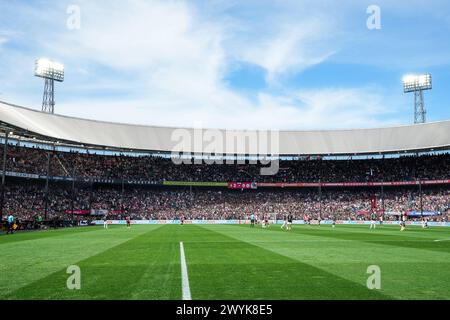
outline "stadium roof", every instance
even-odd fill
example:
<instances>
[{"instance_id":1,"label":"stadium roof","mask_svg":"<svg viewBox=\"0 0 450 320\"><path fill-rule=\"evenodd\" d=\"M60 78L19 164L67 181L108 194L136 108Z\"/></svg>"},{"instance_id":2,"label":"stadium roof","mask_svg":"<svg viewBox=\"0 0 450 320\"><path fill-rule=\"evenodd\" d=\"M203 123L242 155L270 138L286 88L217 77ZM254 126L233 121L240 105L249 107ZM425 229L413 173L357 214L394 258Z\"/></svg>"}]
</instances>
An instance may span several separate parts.
<instances>
[{"instance_id":1,"label":"stadium roof","mask_svg":"<svg viewBox=\"0 0 450 320\"><path fill-rule=\"evenodd\" d=\"M11 131L17 136L24 140L33 140L37 139L42 142L89 148L106 148L125 151L162 152L182 151L187 152L203 152L208 143L204 141L203 146L195 146L190 144L186 147L179 146L179 140L171 138L176 129L181 129L193 136L194 128L176 128L115 123L83 119L67 116L50 114L14 105L0 101L0 123L3 131ZM430 123L393 127L369 129L333 130L301 131L279 131L279 153L274 149L269 149L270 153L282 155L347 155L410 152L418 152L450 148L450 120ZM245 148L236 153L236 147L226 142L225 137L222 146L215 154L229 154L252 155L250 144L246 143ZM252 135L255 131L236 130L231 132L243 139ZM225 130L218 131L225 135Z\"/></svg>"}]
</instances>

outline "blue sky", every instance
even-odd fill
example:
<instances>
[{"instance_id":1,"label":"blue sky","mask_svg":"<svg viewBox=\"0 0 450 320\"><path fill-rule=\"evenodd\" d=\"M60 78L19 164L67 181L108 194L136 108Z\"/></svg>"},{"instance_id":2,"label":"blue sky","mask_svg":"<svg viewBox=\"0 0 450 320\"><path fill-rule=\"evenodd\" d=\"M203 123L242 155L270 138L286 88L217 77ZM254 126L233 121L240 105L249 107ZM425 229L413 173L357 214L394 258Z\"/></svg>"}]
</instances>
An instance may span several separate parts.
<instances>
[{"instance_id":1,"label":"blue sky","mask_svg":"<svg viewBox=\"0 0 450 320\"><path fill-rule=\"evenodd\" d=\"M450 119L450 109L447 102L450 88L450 3L446 1L366 1L362 0L346 1L158 1L118 0L22 1L0 0L0 100L40 109L43 81L33 76L34 59L41 57L51 58L64 63L66 68L65 82L57 85L57 113L102 120L173 126L197 126L222 128L323 129L373 127L412 123L412 96L403 94L401 82L403 74L429 72L433 75L433 90L425 94L429 122ZM381 29L369 30L365 24L370 15L366 11L371 4L380 7ZM67 11L71 4L80 9L80 29L67 28L67 20L73 18Z\"/></svg>"}]
</instances>

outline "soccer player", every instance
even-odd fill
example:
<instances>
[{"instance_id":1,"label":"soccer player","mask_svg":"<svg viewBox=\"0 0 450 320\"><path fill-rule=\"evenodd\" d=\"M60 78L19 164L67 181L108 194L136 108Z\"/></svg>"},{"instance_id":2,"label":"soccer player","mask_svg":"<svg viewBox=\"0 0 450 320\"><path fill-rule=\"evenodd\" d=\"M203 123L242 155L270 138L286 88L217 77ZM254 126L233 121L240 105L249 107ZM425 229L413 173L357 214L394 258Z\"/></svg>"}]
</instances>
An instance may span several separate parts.
<instances>
[{"instance_id":1,"label":"soccer player","mask_svg":"<svg viewBox=\"0 0 450 320\"><path fill-rule=\"evenodd\" d=\"M182 215L181 214L180 219L181 225L184 225L184 216Z\"/></svg>"},{"instance_id":2,"label":"soccer player","mask_svg":"<svg viewBox=\"0 0 450 320\"><path fill-rule=\"evenodd\" d=\"M428 222L427 218L423 218L422 221L422 228L428 228Z\"/></svg>"},{"instance_id":3,"label":"soccer player","mask_svg":"<svg viewBox=\"0 0 450 320\"><path fill-rule=\"evenodd\" d=\"M106 216L105 216L103 221L104 221L103 225L104 229L108 229L108 222Z\"/></svg>"},{"instance_id":4,"label":"soccer player","mask_svg":"<svg viewBox=\"0 0 450 320\"><path fill-rule=\"evenodd\" d=\"M131 227L131 221L129 216L127 216L126 219L127 228L130 229Z\"/></svg>"},{"instance_id":5,"label":"soccer player","mask_svg":"<svg viewBox=\"0 0 450 320\"><path fill-rule=\"evenodd\" d=\"M281 229L287 229L287 217L285 214L283 218L283 223L281 227Z\"/></svg>"},{"instance_id":6,"label":"soccer player","mask_svg":"<svg viewBox=\"0 0 450 320\"><path fill-rule=\"evenodd\" d=\"M7 234L11 233L12 235L14 232L14 227L13 229L14 222L14 218L12 214L10 214L7 218Z\"/></svg>"},{"instance_id":7,"label":"soccer player","mask_svg":"<svg viewBox=\"0 0 450 320\"><path fill-rule=\"evenodd\" d=\"M265 224L266 228L268 228L270 224L269 223L269 217L267 214L265 217Z\"/></svg>"},{"instance_id":8,"label":"soccer player","mask_svg":"<svg viewBox=\"0 0 450 320\"><path fill-rule=\"evenodd\" d=\"M251 213L250 219L251 225L251 227L254 227L255 223L255 217L254 213Z\"/></svg>"},{"instance_id":9,"label":"soccer player","mask_svg":"<svg viewBox=\"0 0 450 320\"><path fill-rule=\"evenodd\" d=\"M402 214L401 217L400 225L401 227L400 231L404 231L406 227L406 218L405 214Z\"/></svg>"},{"instance_id":10,"label":"soccer player","mask_svg":"<svg viewBox=\"0 0 450 320\"><path fill-rule=\"evenodd\" d=\"M374 212L372 212L371 216L371 220L370 229L373 229L371 228L375 229L376 227L376 213Z\"/></svg>"},{"instance_id":11,"label":"soccer player","mask_svg":"<svg viewBox=\"0 0 450 320\"><path fill-rule=\"evenodd\" d=\"M293 216L290 212L288 215L287 222L287 229L288 231L292 229L292 226Z\"/></svg>"}]
</instances>

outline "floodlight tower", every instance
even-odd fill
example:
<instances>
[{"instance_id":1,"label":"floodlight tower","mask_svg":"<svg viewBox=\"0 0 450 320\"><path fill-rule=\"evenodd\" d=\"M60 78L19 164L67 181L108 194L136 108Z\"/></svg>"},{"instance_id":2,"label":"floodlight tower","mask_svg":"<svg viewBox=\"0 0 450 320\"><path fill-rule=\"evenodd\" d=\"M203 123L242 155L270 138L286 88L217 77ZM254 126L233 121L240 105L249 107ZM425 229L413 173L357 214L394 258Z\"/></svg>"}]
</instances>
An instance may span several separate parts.
<instances>
[{"instance_id":1,"label":"floodlight tower","mask_svg":"<svg viewBox=\"0 0 450 320\"><path fill-rule=\"evenodd\" d=\"M37 59L35 63L35 76L40 77L45 79L44 92L43 96L42 109L43 112L54 113L55 100L54 97L54 81L60 82L64 82L64 68L63 64L51 60L45 59Z\"/></svg>"},{"instance_id":2,"label":"floodlight tower","mask_svg":"<svg viewBox=\"0 0 450 320\"><path fill-rule=\"evenodd\" d=\"M420 75L407 75L403 77L403 81L404 93L414 92L414 123L426 123L426 112L424 100L424 95L423 91L432 89L432 81L431 74L424 74Z\"/></svg>"}]
</instances>

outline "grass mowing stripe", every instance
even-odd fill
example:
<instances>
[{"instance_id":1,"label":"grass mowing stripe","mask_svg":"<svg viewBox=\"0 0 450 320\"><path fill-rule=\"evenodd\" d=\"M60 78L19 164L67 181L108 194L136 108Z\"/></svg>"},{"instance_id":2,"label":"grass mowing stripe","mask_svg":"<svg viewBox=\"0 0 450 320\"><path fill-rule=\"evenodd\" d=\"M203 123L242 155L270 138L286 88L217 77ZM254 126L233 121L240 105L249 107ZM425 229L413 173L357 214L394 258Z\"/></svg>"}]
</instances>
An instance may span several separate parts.
<instances>
[{"instance_id":1,"label":"grass mowing stripe","mask_svg":"<svg viewBox=\"0 0 450 320\"><path fill-rule=\"evenodd\" d=\"M185 255L183 242L180 242L180 257L181 265L182 285L182 300L191 300L191 294L189 285L189 281Z\"/></svg>"},{"instance_id":2,"label":"grass mowing stripe","mask_svg":"<svg viewBox=\"0 0 450 320\"><path fill-rule=\"evenodd\" d=\"M87 226L85 227L79 227L59 229L40 230L34 231L28 231L24 232L20 231L15 233L12 235L0 234L0 246L6 244L13 242L25 241L32 240L54 237L64 236L69 234L80 233L86 233L99 230L94 226Z\"/></svg>"},{"instance_id":3,"label":"grass mowing stripe","mask_svg":"<svg viewBox=\"0 0 450 320\"><path fill-rule=\"evenodd\" d=\"M391 297L376 291L370 290L361 285L320 269L313 266L226 235L226 232L221 233L214 231L221 226L185 226L194 241L189 241L189 253L188 257L190 285L193 296L197 299L326 299L393 299ZM188 238L183 243L188 244Z\"/></svg>"},{"instance_id":4,"label":"grass mowing stripe","mask_svg":"<svg viewBox=\"0 0 450 320\"><path fill-rule=\"evenodd\" d=\"M415 239L417 241L422 241L433 240L436 238L442 238L450 235L450 228L444 227L430 227L425 229L419 226L408 225L406 229L402 233L398 226L386 225L370 230L365 226L360 225L356 226L348 226L338 225L339 231L349 233L355 235L359 233L366 235L369 239L372 235L378 237L384 234L386 239L394 239L398 241ZM317 226L308 226L313 229ZM327 225L321 227L327 228Z\"/></svg>"},{"instance_id":5,"label":"grass mowing stripe","mask_svg":"<svg viewBox=\"0 0 450 320\"><path fill-rule=\"evenodd\" d=\"M445 249L450 243L446 241L433 241L448 239L448 234L442 231L409 229L400 235L396 227L373 232L361 226L338 226L334 229L329 226L294 226L293 232L281 232L272 226L271 231L247 226L213 225L165 225L147 226L134 225L130 230L122 226L114 226L108 230L99 227L83 234L74 229L62 237L48 236L53 230L29 241L12 241L2 244L2 262L0 266L0 297L8 299L171 299L178 300L182 298L182 262L180 242L183 242L184 259L189 267L189 288L195 299L389 299L393 298L414 299L450 299L450 289L446 280L450 277L450 261ZM67 290L66 285L66 267L71 264L77 264L81 269L81 290ZM381 291L366 289L367 267L373 264L379 265L382 273ZM389 242L406 242L433 245L444 250L425 250L408 246L385 245Z\"/></svg>"},{"instance_id":6,"label":"grass mowing stripe","mask_svg":"<svg viewBox=\"0 0 450 320\"><path fill-rule=\"evenodd\" d=\"M387 226L383 226L383 232L379 233L375 230L371 230L363 226L357 226L345 227L339 226L333 229L329 225L313 226L297 225L289 232L298 233L315 237L325 237L343 240L354 240L369 243L423 250L435 251L444 254L450 254L450 247L447 243L437 244L432 240L436 238L435 231L439 234L442 234L436 228L432 229L423 230L419 227L415 228L410 226L406 231L400 232L397 227ZM283 232L280 228L269 228L270 231ZM414 235L420 230L419 237ZM428 235L426 239L422 238L424 234ZM246 227L242 225L240 227Z\"/></svg>"},{"instance_id":7,"label":"grass mowing stripe","mask_svg":"<svg viewBox=\"0 0 450 320\"><path fill-rule=\"evenodd\" d=\"M422 250L436 251L444 255L450 254L450 246L446 244L439 244L437 245L431 240L436 238L436 233L441 235L442 231L436 228L424 230L420 227L409 226L405 231L401 232L396 228L390 227L387 229L389 233L384 233L380 235L374 229L372 232L366 231L365 236L361 237L357 237L359 241L363 241L368 243L383 244L391 246L401 247ZM349 237L345 236L346 239L350 239L359 232L350 232L346 230L344 231ZM449 230L445 228L444 233L449 234ZM393 240L391 241L385 241L387 240Z\"/></svg>"},{"instance_id":8,"label":"grass mowing stripe","mask_svg":"<svg viewBox=\"0 0 450 320\"><path fill-rule=\"evenodd\" d=\"M118 229L119 234L131 234L139 232L137 236L123 243L76 263L81 268L81 290L67 290L66 285L67 275L64 268L46 277L17 290L7 297L11 299L126 299L179 299L181 291L179 265L179 251L178 242L172 241L172 234L166 230L166 226L159 225L155 227L145 226L134 226L129 230L125 228ZM105 231L105 235L109 232Z\"/></svg>"},{"instance_id":9,"label":"grass mowing stripe","mask_svg":"<svg viewBox=\"0 0 450 320\"><path fill-rule=\"evenodd\" d=\"M13 242L6 245L2 246L2 262L0 265L0 297L5 298L11 297L14 291L46 278L62 269L66 278L65 271L67 267L87 258L93 256L145 233L155 229L155 227L134 229L134 232L124 232L124 228L116 227L105 230L98 228L93 232L85 233L67 233L62 237L58 237L56 242L54 237L47 237L46 233L44 238L32 240L25 242ZM39 298L45 298L44 295Z\"/></svg>"},{"instance_id":10,"label":"grass mowing stripe","mask_svg":"<svg viewBox=\"0 0 450 320\"><path fill-rule=\"evenodd\" d=\"M379 243L367 243L356 239L344 240L340 236L339 228L334 229L330 226L313 227L305 226L295 226L295 232L277 232L278 228L274 228L273 232L259 228L252 229L247 226L226 226L216 227L204 226L233 237L239 240L248 242L312 265L323 270L362 284L367 280L366 268L370 265L379 265L382 271L382 292L397 298L408 299L450 299L450 289L446 284L450 274L450 261L446 253L435 251L383 245ZM334 234L334 237L319 237L323 233ZM390 230L395 234L400 231L394 229ZM360 229L357 225L349 227ZM425 239L425 243L432 242ZM386 236L381 234L380 239ZM310 241L315 238L319 241ZM360 238L365 238L361 233ZM327 244L325 239L329 239Z\"/></svg>"},{"instance_id":11,"label":"grass mowing stripe","mask_svg":"<svg viewBox=\"0 0 450 320\"><path fill-rule=\"evenodd\" d=\"M131 289L129 294L125 299L173 299L179 300L181 297L181 288L180 284L181 278L180 271L179 247L176 239L177 235L176 233L167 232L165 225L156 232L143 239L144 247L139 250L146 261L143 270ZM126 253L129 259L135 259L130 254L134 255L138 252L130 253L128 249Z\"/></svg>"}]
</instances>

